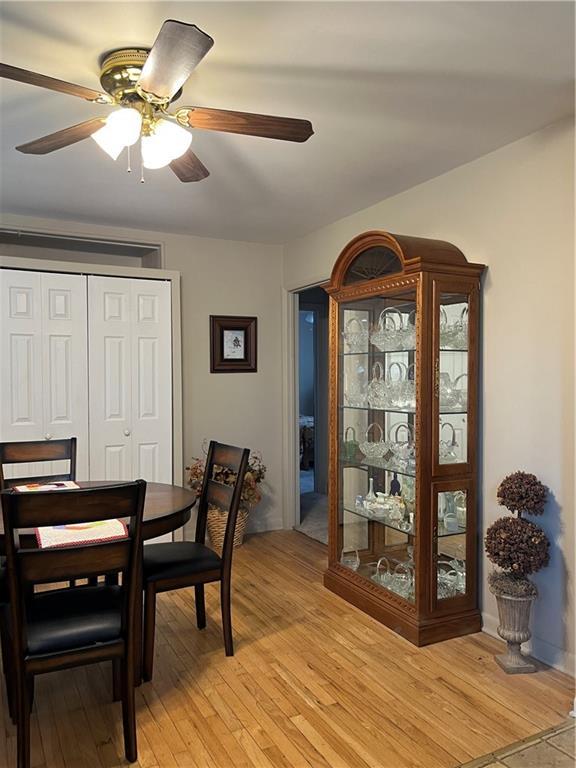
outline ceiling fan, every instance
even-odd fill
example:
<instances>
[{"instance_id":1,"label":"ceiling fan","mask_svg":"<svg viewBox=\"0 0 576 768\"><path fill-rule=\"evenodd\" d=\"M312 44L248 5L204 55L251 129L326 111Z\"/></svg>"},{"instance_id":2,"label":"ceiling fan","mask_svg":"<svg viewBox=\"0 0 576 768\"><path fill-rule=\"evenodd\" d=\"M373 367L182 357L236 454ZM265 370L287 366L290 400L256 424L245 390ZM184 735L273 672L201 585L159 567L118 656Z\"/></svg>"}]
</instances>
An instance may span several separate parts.
<instances>
[{"instance_id":1,"label":"ceiling fan","mask_svg":"<svg viewBox=\"0 0 576 768\"><path fill-rule=\"evenodd\" d=\"M196 26L168 19L163 24L152 48L126 48L114 50L102 56L100 80L104 93L6 64L0 64L0 77L14 80L79 97L91 102L120 107L105 117L97 117L18 146L16 150L29 154L46 154L92 137L107 154L116 160L123 149L141 141L142 167L152 169L168 166L182 182L200 181L210 174L190 148L192 136L188 128L218 131L304 143L313 133L311 122L304 120L192 106L180 107L173 112L169 111L170 104L181 96L183 86L195 68L213 46L214 40Z\"/></svg>"}]
</instances>

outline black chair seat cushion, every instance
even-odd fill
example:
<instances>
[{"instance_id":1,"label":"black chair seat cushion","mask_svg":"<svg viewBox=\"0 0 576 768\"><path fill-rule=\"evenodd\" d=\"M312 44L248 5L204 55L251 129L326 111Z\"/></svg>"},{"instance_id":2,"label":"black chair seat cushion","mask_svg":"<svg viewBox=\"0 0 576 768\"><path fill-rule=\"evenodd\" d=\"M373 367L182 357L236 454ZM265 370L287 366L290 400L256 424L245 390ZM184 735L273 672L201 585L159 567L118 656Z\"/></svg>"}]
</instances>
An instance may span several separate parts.
<instances>
[{"instance_id":1,"label":"black chair seat cushion","mask_svg":"<svg viewBox=\"0 0 576 768\"><path fill-rule=\"evenodd\" d=\"M195 542L168 542L156 544L148 544L144 546L143 563L144 577L146 581L152 581L183 577L221 568L222 561L220 557L212 550L206 546Z\"/></svg>"},{"instance_id":2,"label":"black chair seat cushion","mask_svg":"<svg viewBox=\"0 0 576 768\"><path fill-rule=\"evenodd\" d=\"M121 587L113 586L83 587L68 588L36 594L27 606L28 623L27 627L28 645L27 653L31 655L55 653L117 640L121 637L121 621L123 592Z\"/></svg>"}]
</instances>

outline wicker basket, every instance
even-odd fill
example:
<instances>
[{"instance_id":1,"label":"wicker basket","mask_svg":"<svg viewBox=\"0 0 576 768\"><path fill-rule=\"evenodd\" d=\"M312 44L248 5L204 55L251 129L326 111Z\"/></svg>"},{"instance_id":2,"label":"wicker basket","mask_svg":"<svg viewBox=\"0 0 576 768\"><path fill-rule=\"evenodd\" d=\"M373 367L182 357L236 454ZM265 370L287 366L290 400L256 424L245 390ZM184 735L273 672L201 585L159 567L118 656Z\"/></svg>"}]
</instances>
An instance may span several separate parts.
<instances>
[{"instance_id":1,"label":"wicker basket","mask_svg":"<svg viewBox=\"0 0 576 768\"><path fill-rule=\"evenodd\" d=\"M222 552L228 517L228 513L215 508L210 508L207 514L207 529L210 540L214 549L220 553ZM238 510L236 526L233 542L235 548L242 545L249 514L249 508L241 505Z\"/></svg>"}]
</instances>

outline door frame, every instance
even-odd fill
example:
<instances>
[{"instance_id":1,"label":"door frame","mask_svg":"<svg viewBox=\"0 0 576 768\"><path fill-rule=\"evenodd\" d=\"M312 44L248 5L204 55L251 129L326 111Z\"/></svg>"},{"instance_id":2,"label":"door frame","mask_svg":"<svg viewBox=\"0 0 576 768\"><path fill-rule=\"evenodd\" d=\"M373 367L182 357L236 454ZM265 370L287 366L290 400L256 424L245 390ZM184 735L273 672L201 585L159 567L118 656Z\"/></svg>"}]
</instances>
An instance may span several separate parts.
<instances>
[{"instance_id":1,"label":"door frame","mask_svg":"<svg viewBox=\"0 0 576 768\"><path fill-rule=\"evenodd\" d=\"M181 276L179 271L149 268L107 265L25 258L17 256L4 256L0 254L0 268L40 272L54 272L74 274L121 277L135 279L152 279L171 282L172 370L172 426L173 460L172 474L174 485L185 485L185 475L183 455L183 412L181 321L181 301L180 286Z\"/></svg>"},{"instance_id":2,"label":"door frame","mask_svg":"<svg viewBox=\"0 0 576 768\"><path fill-rule=\"evenodd\" d=\"M328 276L308 284L282 289L282 324L283 354L282 369L283 379L282 402L283 425L282 434L282 453L284 470L282 487L283 517L283 529L293 529L300 521L299 466L299 349L298 343L299 333L299 301L298 294L306 289L320 286L327 282Z\"/></svg>"}]
</instances>

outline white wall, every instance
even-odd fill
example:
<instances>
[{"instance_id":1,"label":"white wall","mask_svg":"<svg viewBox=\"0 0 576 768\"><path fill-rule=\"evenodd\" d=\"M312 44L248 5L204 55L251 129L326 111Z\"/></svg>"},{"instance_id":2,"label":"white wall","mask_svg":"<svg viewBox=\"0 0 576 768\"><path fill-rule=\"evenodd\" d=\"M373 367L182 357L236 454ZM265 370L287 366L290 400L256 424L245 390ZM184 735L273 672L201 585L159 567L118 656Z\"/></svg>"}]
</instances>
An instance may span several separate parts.
<instances>
[{"instance_id":1,"label":"white wall","mask_svg":"<svg viewBox=\"0 0 576 768\"><path fill-rule=\"evenodd\" d=\"M250 517L250 530L270 530L282 527L281 404L281 247L274 246L188 237L184 247L167 249L165 268L181 271L182 277L183 395L184 411L185 456L198 456L204 436L261 451L268 472L264 487L265 497ZM209 351L209 314L258 316L258 373L211 374Z\"/></svg>"},{"instance_id":2,"label":"white wall","mask_svg":"<svg viewBox=\"0 0 576 768\"><path fill-rule=\"evenodd\" d=\"M572 123L563 121L446 174L346 218L289 244L285 249L284 286L290 290L327 279L340 251L353 236L370 229L448 240L458 246L471 261L488 264L483 293L483 411L481 445L481 507L483 530L502 512L495 499L496 487L505 475L519 468L536 473L551 489L552 500L541 523L553 541L551 565L535 577L540 593L533 619L533 652L541 659L568 670L574 667L574 268L574 139ZM486 630L494 633L497 622L495 600L484 585L481 597Z\"/></svg>"},{"instance_id":3,"label":"white wall","mask_svg":"<svg viewBox=\"0 0 576 768\"><path fill-rule=\"evenodd\" d=\"M213 438L261 451L268 473L264 486L264 500L250 517L250 530L282 528L281 403L281 306L282 248L276 246L172 235L157 232L97 226L75 222L49 220L6 214L2 217L2 226L60 234L159 244L162 251L162 268L181 272L184 458L188 461L194 456L201 456L203 438ZM258 373L210 374L209 349L209 314L258 316Z\"/></svg>"}]
</instances>

